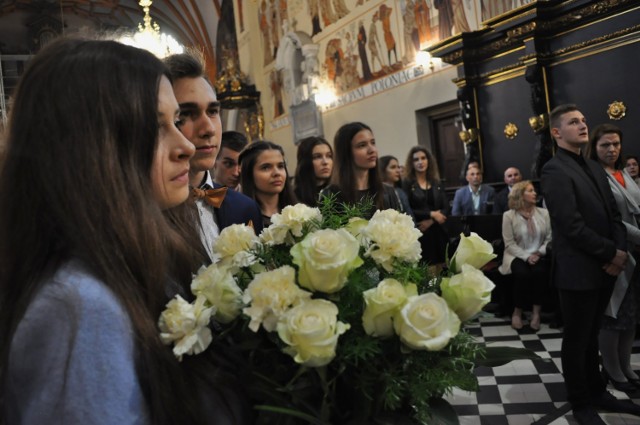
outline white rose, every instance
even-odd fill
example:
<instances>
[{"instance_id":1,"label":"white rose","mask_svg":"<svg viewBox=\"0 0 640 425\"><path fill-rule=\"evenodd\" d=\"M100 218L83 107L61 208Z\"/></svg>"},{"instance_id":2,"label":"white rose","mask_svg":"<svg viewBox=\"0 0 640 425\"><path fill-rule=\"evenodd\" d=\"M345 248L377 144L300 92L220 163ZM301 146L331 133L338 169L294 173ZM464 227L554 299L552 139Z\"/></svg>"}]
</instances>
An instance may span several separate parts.
<instances>
[{"instance_id":1,"label":"white rose","mask_svg":"<svg viewBox=\"0 0 640 425\"><path fill-rule=\"evenodd\" d=\"M206 298L208 302L216 308L214 318L222 323L228 323L235 319L241 312L242 304L242 293L228 267L223 266L216 264L212 264L206 268L202 268L191 284L191 290L196 296L200 295Z\"/></svg>"},{"instance_id":2,"label":"white rose","mask_svg":"<svg viewBox=\"0 0 640 425\"><path fill-rule=\"evenodd\" d=\"M261 324L268 332L275 331L278 319L289 309L306 298L310 298L311 294L301 289L295 282L295 270L289 266L285 266L258 274L248 286L244 293L243 300L247 306L242 311L251 318L249 328L255 332L257 332Z\"/></svg>"},{"instance_id":3,"label":"white rose","mask_svg":"<svg viewBox=\"0 0 640 425\"><path fill-rule=\"evenodd\" d=\"M279 226L284 226L289 229L293 236L298 237L302 237L305 226L310 229L317 229L322 220L322 216L318 208L313 208L301 203L298 204L284 207L279 214L274 214L271 220L274 225Z\"/></svg>"},{"instance_id":4,"label":"white rose","mask_svg":"<svg viewBox=\"0 0 640 425\"><path fill-rule=\"evenodd\" d=\"M455 337L459 331L461 322L457 316L448 306L445 300L434 293L428 293L421 295L409 297L407 302L394 317L394 326L396 333L404 344L413 349L424 349L430 351L442 350L449 342L451 338Z\"/></svg>"},{"instance_id":5,"label":"white rose","mask_svg":"<svg viewBox=\"0 0 640 425\"><path fill-rule=\"evenodd\" d=\"M205 297L197 297L195 304L190 304L178 295L166 305L167 308L162 312L158 322L162 342L167 345L175 343L173 350L174 355L181 361L184 354L197 354L203 351L208 347L212 340L212 336L211 331L208 327L212 314L215 310L215 307L205 308Z\"/></svg>"},{"instance_id":6,"label":"white rose","mask_svg":"<svg viewBox=\"0 0 640 425\"><path fill-rule=\"evenodd\" d=\"M455 311L459 318L463 321L470 319L480 311L490 300L491 296L491 292L495 287L492 281L485 276L483 272L465 263L462 267L462 272L449 278L443 278L441 285L442 296L447 302L451 309Z\"/></svg>"},{"instance_id":7,"label":"white rose","mask_svg":"<svg viewBox=\"0 0 640 425\"><path fill-rule=\"evenodd\" d=\"M493 248L491 244L483 239L472 231L468 237L461 233L461 238L457 249L452 258L451 262L455 265L454 270L457 274L461 271L464 264L468 264L478 269L482 268L483 266L496 257L496 256L493 252Z\"/></svg>"},{"instance_id":8,"label":"white rose","mask_svg":"<svg viewBox=\"0 0 640 425\"><path fill-rule=\"evenodd\" d=\"M341 322L337 320L338 309L336 305L326 300L316 299L307 301L289 310L278 323L277 328L280 339L288 345L283 351L293 357L296 363L311 367L319 367L328 364L335 356L338 337L349 329L350 325Z\"/></svg>"},{"instance_id":9,"label":"white rose","mask_svg":"<svg viewBox=\"0 0 640 425\"><path fill-rule=\"evenodd\" d=\"M363 293L366 306L362 318L364 330L369 335L377 337L388 337L394 335L393 324L393 317L404 304L409 296L417 295L417 288L415 284L407 284L406 286L394 279L388 278L380 282L376 288L369 289Z\"/></svg>"},{"instance_id":10,"label":"white rose","mask_svg":"<svg viewBox=\"0 0 640 425\"><path fill-rule=\"evenodd\" d=\"M260 239L256 236L252 227L241 224L234 224L225 228L221 231L219 236L213 244L213 250L219 256L221 264L236 267L246 267L250 266L256 262L256 258L252 251L258 248L260 244Z\"/></svg>"},{"instance_id":11,"label":"white rose","mask_svg":"<svg viewBox=\"0 0 640 425\"><path fill-rule=\"evenodd\" d=\"M407 215L391 209L376 212L362 232L366 242L369 244L365 255L369 256L387 271L392 271L394 259L412 263L419 261L421 257L421 247L419 240L421 233L416 227L412 219Z\"/></svg>"},{"instance_id":12,"label":"white rose","mask_svg":"<svg viewBox=\"0 0 640 425\"><path fill-rule=\"evenodd\" d=\"M292 262L299 267L299 281L300 285L313 291L319 291L327 293L334 293L343 288L351 271L364 263L358 255L360 247L359 243L350 233L343 229L323 229L310 233L300 242L291 247Z\"/></svg>"}]
</instances>

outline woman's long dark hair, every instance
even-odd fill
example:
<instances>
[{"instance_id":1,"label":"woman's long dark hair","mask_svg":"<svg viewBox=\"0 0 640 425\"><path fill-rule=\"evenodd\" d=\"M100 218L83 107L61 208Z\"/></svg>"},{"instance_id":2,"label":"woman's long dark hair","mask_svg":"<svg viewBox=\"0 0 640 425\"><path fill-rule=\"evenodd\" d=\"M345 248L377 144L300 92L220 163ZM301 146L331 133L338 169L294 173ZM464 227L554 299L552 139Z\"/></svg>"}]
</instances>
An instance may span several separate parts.
<instances>
[{"instance_id":1,"label":"woman's long dark hair","mask_svg":"<svg viewBox=\"0 0 640 425\"><path fill-rule=\"evenodd\" d=\"M261 153L267 150L277 150L282 154L283 160L285 156L283 148L278 144L268 141L255 141L247 146L241 153L238 159L241 169L241 185L243 193L256 201L262 206L260 201L256 195L257 191L253 174L253 170L258 157ZM280 211L285 207L296 203L295 197L291 189L289 174L285 164L286 177L284 187L278 198L278 207Z\"/></svg>"},{"instance_id":2,"label":"woman's long dark hair","mask_svg":"<svg viewBox=\"0 0 640 425\"><path fill-rule=\"evenodd\" d=\"M352 122L344 125L339 128L334 137L334 165L332 175L331 183L337 186L343 198L346 203L354 204L359 201L357 190L354 184L355 180L355 169L353 153L352 141L356 134L363 130L368 130L373 133L370 127L363 123L359 122ZM377 166L368 170L368 187L375 195L374 204L379 209L384 209L384 190Z\"/></svg>"},{"instance_id":3,"label":"woman's long dark hair","mask_svg":"<svg viewBox=\"0 0 640 425\"><path fill-rule=\"evenodd\" d=\"M599 159L597 153L597 143L605 134L616 134L619 136L621 145L618 158L613 166L617 170L624 169L626 161L623 160L622 148L623 134L621 129L616 125L605 123L597 126L593 129L590 136L589 143L585 151L585 156L599 163Z\"/></svg>"},{"instance_id":4,"label":"woman's long dark hair","mask_svg":"<svg viewBox=\"0 0 640 425\"><path fill-rule=\"evenodd\" d=\"M156 322L168 299L167 281L190 275L194 262L192 245L177 229L188 212L162 212L152 196L151 172L158 139L158 93L160 78L168 74L162 62L148 52L111 41L61 39L45 48L31 61L18 86L11 112L7 146L0 172L0 330L2 384L0 391L4 392L10 341L32 298L42 283L70 258L79 259L112 291L128 312L136 340L136 366L153 424L200 423L191 384L168 346L162 344Z\"/></svg>"},{"instance_id":5,"label":"woman's long dark hair","mask_svg":"<svg viewBox=\"0 0 640 425\"><path fill-rule=\"evenodd\" d=\"M378 161L378 166L381 178L383 182L385 182L390 183L386 181L386 169L391 161L394 160L398 161L396 157L391 155L387 155L380 157ZM401 180L399 180L399 181L392 184L393 186L397 187L401 187Z\"/></svg>"},{"instance_id":6,"label":"woman's long dark hair","mask_svg":"<svg viewBox=\"0 0 640 425\"><path fill-rule=\"evenodd\" d=\"M439 183L440 179L437 162L436 158L431 153L428 149L423 146L414 146L409 150L405 163L405 176L408 181L416 181L417 179L414 165L413 164L413 157L416 152L423 152L427 156L428 164L426 176L428 182L435 184Z\"/></svg>"},{"instance_id":7,"label":"woman's long dark hair","mask_svg":"<svg viewBox=\"0 0 640 425\"><path fill-rule=\"evenodd\" d=\"M310 206L316 206L318 202L318 195L321 189L327 184L318 187L313 162L313 149L317 146L323 144L327 146L333 152L330 143L321 137L313 136L301 140L298 146L297 153L297 165L294 179L295 193L297 200Z\"/></svg>"}]
</instances>

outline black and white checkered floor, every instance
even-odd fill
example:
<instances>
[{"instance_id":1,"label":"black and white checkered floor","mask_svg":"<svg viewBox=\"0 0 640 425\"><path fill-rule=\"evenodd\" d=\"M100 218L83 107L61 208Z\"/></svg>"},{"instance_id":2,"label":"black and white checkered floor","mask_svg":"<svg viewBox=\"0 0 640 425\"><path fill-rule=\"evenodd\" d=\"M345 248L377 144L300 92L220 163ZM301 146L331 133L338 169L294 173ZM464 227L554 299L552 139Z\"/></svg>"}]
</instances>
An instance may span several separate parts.
<instances>
[{"instance_id":1,"label":"black and white checkered floor","mask_svg":"<svg viewBox=\"0 0 640 425\"><path fill-rule=\"evenodd\" d=\"M526 347L536 352L543 360L518 360L497 368L480 367L475 371L479 379L480 390L477 394L455 389L452 395L447 398L458 413L461 425L577 425L567 404L560 358L562 330L548 328L548 324L543 323L539 332L535 333L527 327L519 332L511 328L509 319L486 315L470 325L467 330L479 340L491 345ZM640 425L640 417L624 414L600 413L602 418L608 425ZM640 341L636 340L631 361L635 371L640 369ZM620 399L630 399L625 393L616 390L609 386L609 390ZM640 405L640 392L631 398Z\"/></svg>"}]
</instances>

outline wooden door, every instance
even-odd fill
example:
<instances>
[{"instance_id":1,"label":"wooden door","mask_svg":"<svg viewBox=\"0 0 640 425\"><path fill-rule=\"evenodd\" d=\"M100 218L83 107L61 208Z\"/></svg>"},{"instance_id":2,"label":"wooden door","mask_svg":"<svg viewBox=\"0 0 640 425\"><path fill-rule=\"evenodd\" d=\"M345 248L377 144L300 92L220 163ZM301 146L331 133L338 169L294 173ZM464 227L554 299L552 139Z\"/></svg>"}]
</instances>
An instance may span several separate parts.
<instances>
[{"instance_id":1,"label":"wooden door","mask_svg":"<svg viewBox=\"0 0 640 425\"><path fill-rule=\"evenodd\" d=\"M458 135L459 129L456 124L460 117L456 113L450 115L432 118L434 155L438 158L441 178L445 181L445 187L453 187L461 185L460 175L460 171L463 165L465 156L464 146Z\"/></svg>"}]
</instances>

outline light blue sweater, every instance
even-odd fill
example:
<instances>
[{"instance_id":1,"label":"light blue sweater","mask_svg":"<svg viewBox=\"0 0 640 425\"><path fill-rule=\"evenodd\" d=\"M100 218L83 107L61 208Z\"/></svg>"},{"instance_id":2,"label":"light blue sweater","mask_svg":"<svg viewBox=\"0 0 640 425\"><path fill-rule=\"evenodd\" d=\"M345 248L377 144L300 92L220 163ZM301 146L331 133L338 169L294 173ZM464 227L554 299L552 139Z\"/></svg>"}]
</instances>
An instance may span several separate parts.
<instances>
[{"instance_id":1,"label":"light blue sweater","mask_svg":"<svg viewBox=\"0 0 640 425\"><path fill-rule=\"evenodd\" d=\"M128 314L112 292L77 261L72 261L59 269L53 278L44 283L30 304L13 337L9 358L5 405L8 424L95 424L100 425L149 424L149 416L134 364L134 335Z\"/></svg>"}]
</instances>

